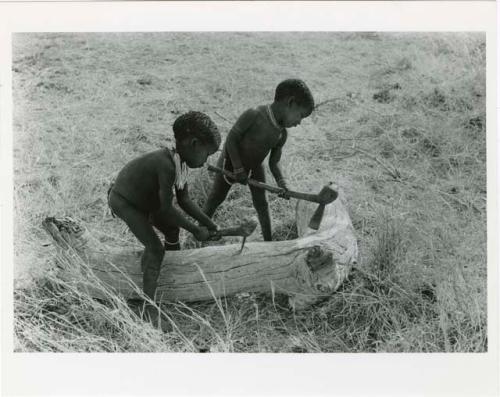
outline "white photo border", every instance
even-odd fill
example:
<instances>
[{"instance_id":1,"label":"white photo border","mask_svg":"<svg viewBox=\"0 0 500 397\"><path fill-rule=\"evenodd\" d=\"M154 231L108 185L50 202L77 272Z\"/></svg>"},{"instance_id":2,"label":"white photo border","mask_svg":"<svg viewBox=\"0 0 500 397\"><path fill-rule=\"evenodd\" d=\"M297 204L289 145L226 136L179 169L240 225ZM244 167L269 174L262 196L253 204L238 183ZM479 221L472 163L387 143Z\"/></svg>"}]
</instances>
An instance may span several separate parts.
<instances>
[{"instance_id":1,"label":"white photo border","mask_svg":"<svg viewBox=\"0 0 500 397\"><path fill-rule=\"evenodd\" d=\"M498 392L498 260L499 256L498 213L498 152L496 88L497 59L496 3L489 1L430 2L426 1L353 2L301 1L200 2L180 1L173 2L38 2L0 3L0 145L2 185L0 215L1 234L2 338L2 395L9 395L147 395L375 395L493 395ZM52 32L231 31L401 31L450 32L470 31L485 32L487 41L487 86L488 274L488 352L475 354L278 354L108 354L93 354L13 353L13 251L12 138L11 35L17 32ZM143 388L147 378L149 383L147 391Z\"/></svg>"}]
</instances>

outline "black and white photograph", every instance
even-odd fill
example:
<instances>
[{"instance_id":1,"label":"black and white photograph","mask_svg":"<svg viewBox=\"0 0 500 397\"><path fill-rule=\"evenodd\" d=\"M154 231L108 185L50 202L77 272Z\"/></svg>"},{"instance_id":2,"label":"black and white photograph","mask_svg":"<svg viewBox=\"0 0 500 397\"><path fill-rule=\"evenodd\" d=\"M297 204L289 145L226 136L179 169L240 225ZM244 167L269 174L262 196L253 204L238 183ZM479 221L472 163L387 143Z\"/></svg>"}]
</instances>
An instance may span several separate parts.
<instances>
[{"instance_id":1,"label":"black and white photograph","mask_svg":"<svg viewBox=\"0 0 500 397\"><path fill-rule=\"evenodd\" d=\"M21 33L13 35L15 238L16 261L15 318L16 351L56 352L487 352L486 254L485 34L473 33L294 32L290 33L186 33Z\"/></svg>"},{"instance_id":2,"label":"black and white photograph","mask_svg":"<svg viewBox=\"0 0 500 397\"><path fill-rule=\"evenodd\" d=\"M490 44L485 30L309 29L277 31L265 30L158 29L154 31L79 29L20 29L10 34L12 161L12 321L9 330L14 357L50 352L46 357L70 357L62 353L151 353L158 357L190 357L199 360L245 357L298 360L316 357L381 357L390 353L402 358L429 352L431 357L459 356L486 357L499 343L492 333L491 300L490 168L489 125L487 71Z\"/></svg>"}]
</instances>

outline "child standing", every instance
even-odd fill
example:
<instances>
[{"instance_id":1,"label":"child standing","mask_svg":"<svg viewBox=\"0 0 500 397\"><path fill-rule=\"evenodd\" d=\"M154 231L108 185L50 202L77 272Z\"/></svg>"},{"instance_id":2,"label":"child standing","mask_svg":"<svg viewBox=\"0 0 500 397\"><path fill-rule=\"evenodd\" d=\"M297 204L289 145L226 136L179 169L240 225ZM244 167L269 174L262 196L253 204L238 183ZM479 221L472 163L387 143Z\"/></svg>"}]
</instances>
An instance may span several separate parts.
<instances>
[{"instance_id":1,"label":"child standing","mask_svg":"<svg viewBox=\"0 0 500 397\"><path fill-rule=\"evenodd\" d=\"M246 184L249 176L258 181L265 182L265 173L262 163L270 151L269 164L270 170L277 183L283 190L283 194L286 198L287 184L279 165L283 146L287 139L287 128L294 127L300 124L303 118L308 117L314 108L314 100L308 87L302 80L294 79L288 79L283 81L277 86L273 103L246 110L239 118L229 133L217 165L221 168L234 173L235 180L217 174L206 204L203 210L210 218L225 199L231 186L235 182ZM253 204L257 212L264 240L271 241L271 224L268 205L264 190L250 186Z\"/></svg>"},{"instance_id":2,"label":"child standing","mask_svg":"<svg viewBox=\"0 0 500 397\"><path fill-rule=\"evenodd\" d=\"M209 155L213 154L218 150L221 139L217 127L207 115L199 112L189 112L177 118L173 125L175 140L175 149L165 148L148 153L129 162L119 173L108 194L108 202L112 212L122 219L145 248L141 260L143 275L143 288L146 295L153 301L157 286L157 282L165 250L179 250L180 246L178 241L180 228L186 229L194 235L197 240L202 241L208 240L212 231L216 231L217 227L207 215L195 204L189 198L187 179L188 168L198 168L204 165ZM172 205L174 190L180 208L200 223L200 227L190 221ZM153 307L146 305L146 313L152 319L156 318ZM159 230L165 236L165 246L159 239L153 227Z\"/></svg>"}]
</instances>

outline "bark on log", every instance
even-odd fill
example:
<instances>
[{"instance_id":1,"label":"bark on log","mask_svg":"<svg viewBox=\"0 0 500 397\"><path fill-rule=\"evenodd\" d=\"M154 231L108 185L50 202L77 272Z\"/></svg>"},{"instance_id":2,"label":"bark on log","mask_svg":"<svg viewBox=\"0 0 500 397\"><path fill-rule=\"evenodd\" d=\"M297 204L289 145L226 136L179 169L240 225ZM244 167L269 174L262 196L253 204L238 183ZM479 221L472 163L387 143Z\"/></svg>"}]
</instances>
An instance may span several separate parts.
<instances>
[{"instance_id":1,"label":"bark on log","mask_svg":"<svg viewBox=\"0 0 500 397\"><path fill-rule=\"evenodd\" d=\"M158 284L157 296L159 300L184 302L207 300L240 292L261 292L282 293L288 295L290 305L295 309L303 309L337 290L347 277L352 266L357 263L358 249L353 227L340 194L338 199L326 207L323 220L318 231L306 227L318 204L299 201L296 208L296 216L299 238L287 241L259 242L247 242L242 253L238 254L240 248L239 244L212 246L196 249L166 252ZM142 288L142 275L140 267L141 252L121 247L110 247L99 242L91 233L69 218L58 219L48 218L43 221L43 227L54 239L63 254L76 254L85 261L99 279L127 298L137 298ZM99 289L90 292L99 298ZM131 279L136 286L130 284Z\"/></svg>"}]
</instances>

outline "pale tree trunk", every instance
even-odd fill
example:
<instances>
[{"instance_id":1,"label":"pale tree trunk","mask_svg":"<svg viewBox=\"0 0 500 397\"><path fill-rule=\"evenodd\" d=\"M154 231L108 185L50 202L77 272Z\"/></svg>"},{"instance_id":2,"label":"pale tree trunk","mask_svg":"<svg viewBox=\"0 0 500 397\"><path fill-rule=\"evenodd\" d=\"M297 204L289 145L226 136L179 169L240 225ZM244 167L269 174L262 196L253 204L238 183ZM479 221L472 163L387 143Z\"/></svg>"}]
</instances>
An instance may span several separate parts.
<instances>
[{"instance_id":1,"label":"pale tree trunk","mask_svg":"<svg viewBox=\"0 0 500 397\"><path fill-rule=\"evenodd\" d=\"M268 292L288 295L290 304L294 309L301 309L335 292L348 275L358 256L357 243L351 221L341 197L326 207L322 222L318 232L306 227L318 204L299 201L295 211L299 238L287 241L259 242L248 242L240 255L240 244L213 246L196 249L166 252L158 282L157 299L161 301L201 301L242 292ZM140 267L141 252L122 247L112 247L101 243L89 232L69 218L58 219L48 218L43 223L44 228L54 239L63 254L76 254L85 261L99 279L127 298L137 298L142 287L142 273ZM92 292L99 298L99 289Z\"/></svg>"}]
</instances>

